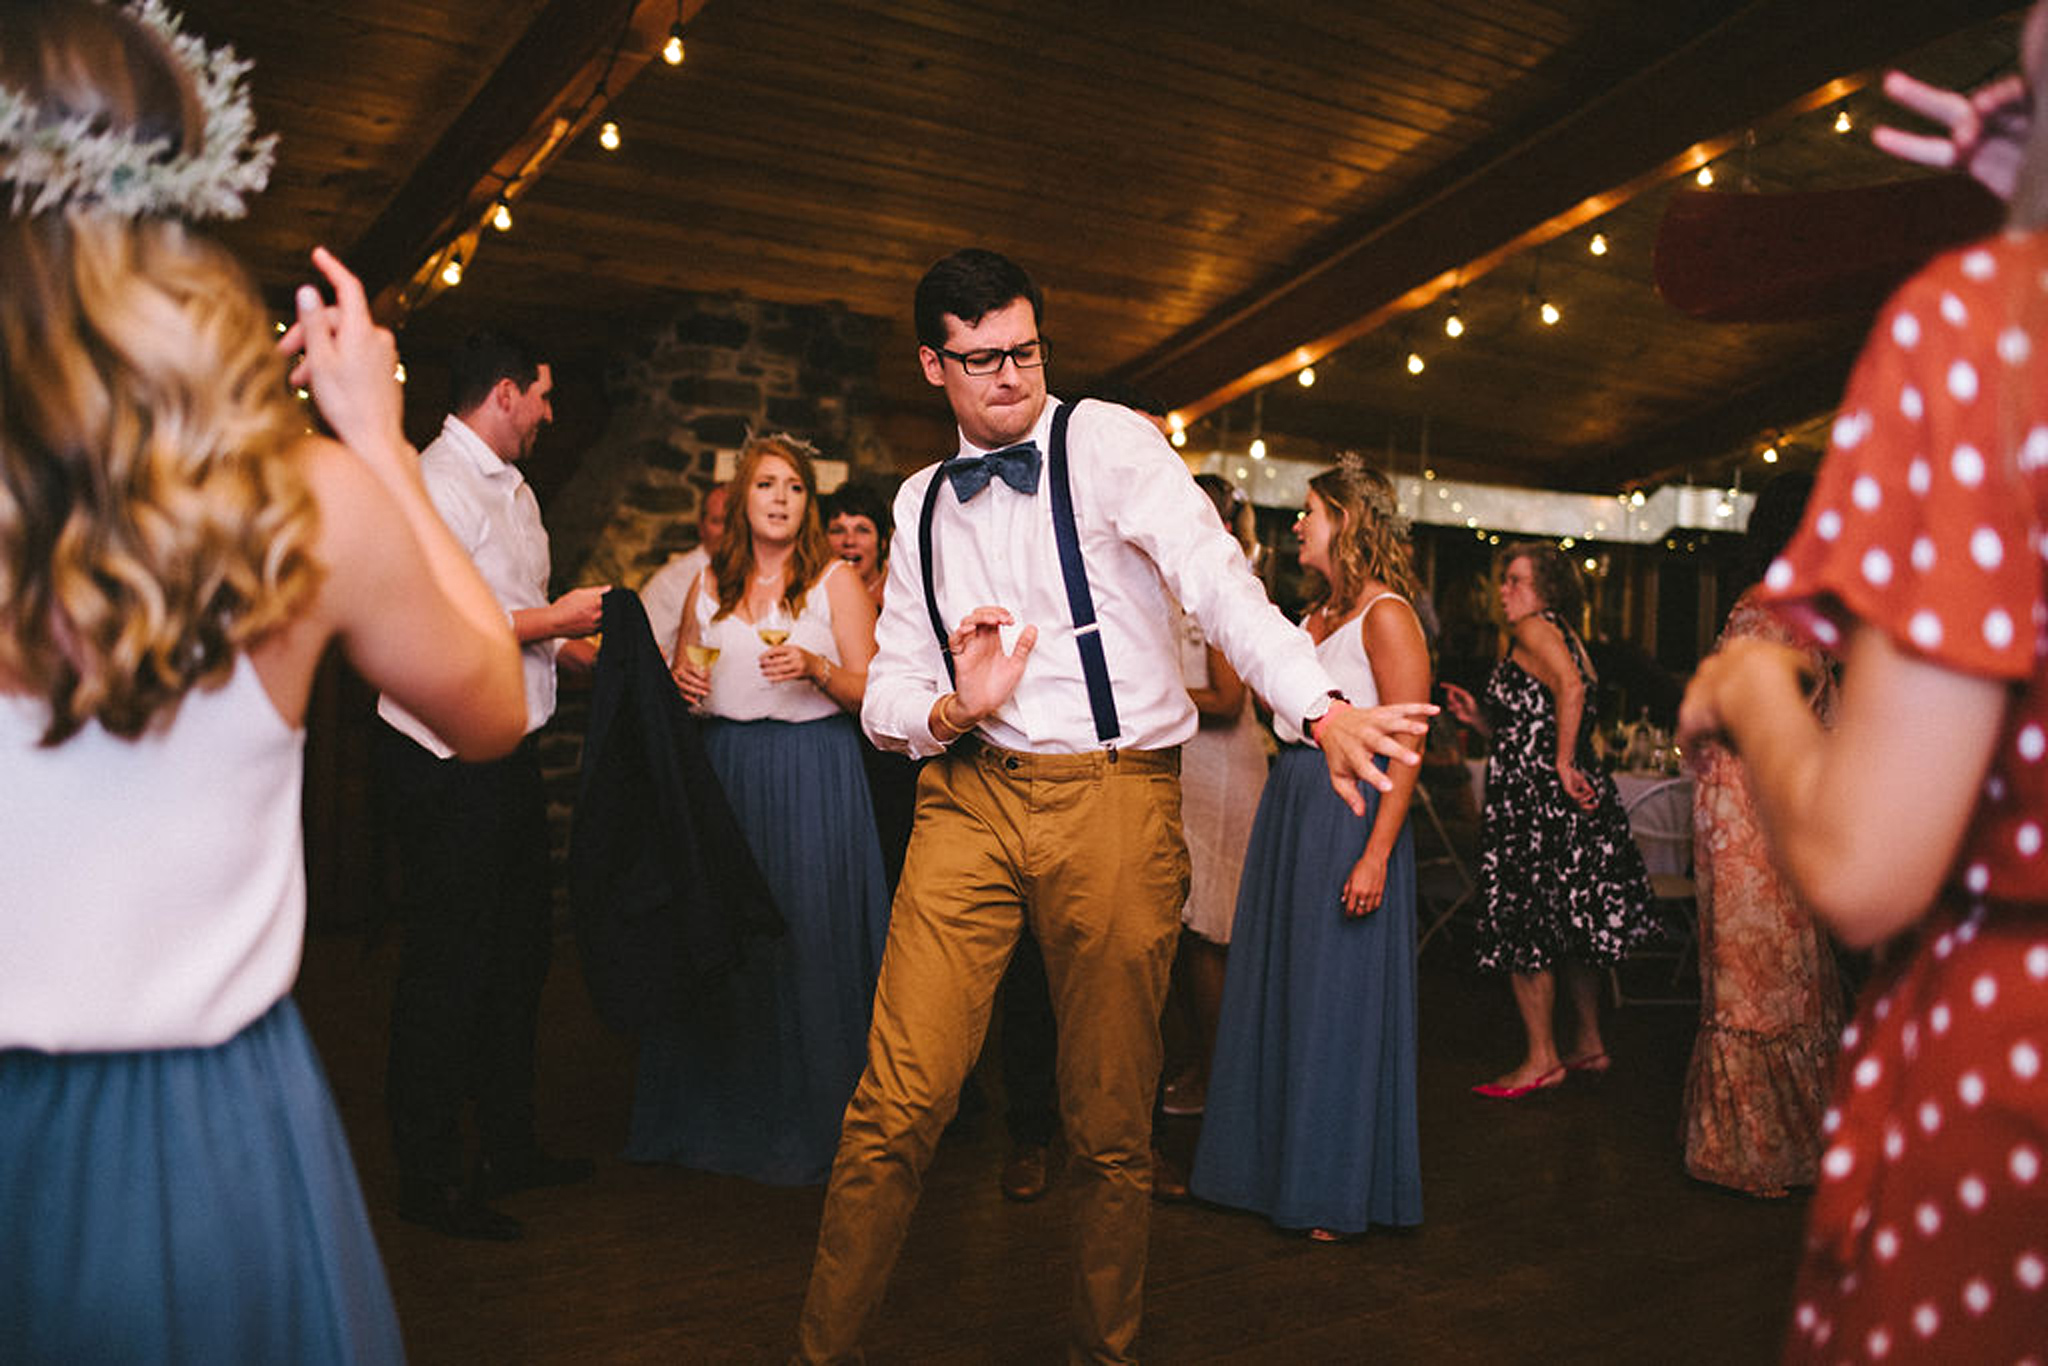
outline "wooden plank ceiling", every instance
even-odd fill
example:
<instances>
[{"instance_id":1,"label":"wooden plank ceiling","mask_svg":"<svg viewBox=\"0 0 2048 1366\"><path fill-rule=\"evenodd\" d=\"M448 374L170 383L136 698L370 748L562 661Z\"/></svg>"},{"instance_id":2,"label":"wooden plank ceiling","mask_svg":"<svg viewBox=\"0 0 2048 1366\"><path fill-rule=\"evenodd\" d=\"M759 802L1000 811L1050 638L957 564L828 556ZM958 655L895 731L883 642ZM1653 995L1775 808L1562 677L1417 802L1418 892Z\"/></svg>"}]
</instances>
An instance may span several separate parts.
<instances>
[{"instance_id":1,"label":"wooden plank ceiling","mask_svg":"<svg viewBox=\"0 0 2048 1366\"><path fill-rule=\"evenodd\" d=\"M624 143L610 154L583 132L516 198L514 231L482 234L461 284L411 313L403 345L424 355L485 320L521 327L567 354L592 354L685 291L733 291L787 303L835 301L885 321L883 387L908 465L926 458L937 406L912 365L908 294L925 265L957 244L990 244L1026 263L1046 288L1057 392L1112 374L1139 382L1193 419L1193 445L1241 446L1257 424L1281 451L1317 458L1351 444L1457 476L1536 486L1608 489L1669 477L1721 478L1768 434L1809 425L1836 395L1868 313L1767 324L1699 323L1662 304L1650 281L1658 225L1681 172L1714 155L1725 194L1874 184L1905 172L1829 125L1839 105L1866 128L1882 102L1861 86L1891 61L1947 81L1982 80L2011 52L2018 12L1994 0L1397 0L1257 0L1109 5L1080 0L689 0L685 65L648 60L675 15L657 0L350 0L194 0L190 25L252 58L260 117L283 135L279 174L254 215L223 233L282 299L313 240L364 249L389 285L423 263L549 112L580 104L632 21L608 94ZM1469 331L1454 344L1441 331L1453 290ZM1318 362L1314 388L1295 384L1296 349ZM1555 328L1534 318L1540 296L1564 310ZM1428 362L1418 377L1401 364L1412 348Z\"/></svg>"}]
</instances>

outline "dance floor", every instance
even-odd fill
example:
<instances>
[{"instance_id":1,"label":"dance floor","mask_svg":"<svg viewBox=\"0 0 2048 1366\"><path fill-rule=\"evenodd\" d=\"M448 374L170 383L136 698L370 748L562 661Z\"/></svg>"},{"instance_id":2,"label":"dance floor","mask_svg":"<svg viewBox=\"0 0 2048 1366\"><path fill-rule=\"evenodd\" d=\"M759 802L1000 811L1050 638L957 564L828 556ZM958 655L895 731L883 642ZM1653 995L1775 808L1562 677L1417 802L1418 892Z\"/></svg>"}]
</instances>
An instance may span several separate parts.
<instances>
[{"instance_id":1,"label":"dance floor","mask_svg":"<svg viewBox=\"0 0 2048 1366\"><path fill-rule=\"evenodd\" d=\"M1611 1017L1612 1073L1518 1103L1479 1100L1466 1087L1513 1064L1518 1032L1505 983L1463 971L1453 941L1431 943L1422 979L1421 1086L1425 1224L1330 1247L1278 1232L1258 1218L1190 1203L1157 1209L1140 1354L1150 1362L1752 1362L1772 1359L1785 1322L1805 1200L1754 1202L1687 1179L1677 1141L1680 1087L1693 1032L1692 1009L1636 1006ZM345 1114L414 1361L424 1363L774 1362L790 1350L822 1195L620 1159L631 1085L633 1047L594 1020L570 940L560 940L542 1019L540 1133L551 1151L596 1156L599 1175L586 1186L513 1195L501 1203L528 1231L519 1244L455 1242L398 1220L381 1091L393 948L342 932L312 939L299 995ZM1061 1193L1029 1206L1005 1203L995 1185L1006 1144L995 1113L940 1148L903 1258L867 1342L872 1363L1060 1361L1070 1265ZM1190 1158L1199 1120L1169 1119L1161 1139L1169 1155Z\"/></svg>"}]
</instances>

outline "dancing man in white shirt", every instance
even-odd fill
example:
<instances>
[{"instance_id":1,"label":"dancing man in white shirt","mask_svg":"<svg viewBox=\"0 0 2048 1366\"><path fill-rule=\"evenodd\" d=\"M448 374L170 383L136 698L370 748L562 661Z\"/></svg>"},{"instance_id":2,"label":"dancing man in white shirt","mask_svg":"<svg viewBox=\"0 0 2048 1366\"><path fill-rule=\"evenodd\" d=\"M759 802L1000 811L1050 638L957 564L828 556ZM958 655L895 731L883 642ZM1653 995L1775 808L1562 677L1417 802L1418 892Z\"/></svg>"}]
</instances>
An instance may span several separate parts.
<instances>
[{"instance_id":1,"label":"dancing man in white shirt","mask_svg":"<svg viewBox=\"0 0 2048 1366\"><path fill-rule=\"evenodd\" d=\"M867 1070L846 1113L798 1338L802 1361L851 1361L899 1251L925 1168L980 1046L996 985L1022 925L1042 945L1058 1026L1058 1090L1077 1193L1073 1360L1125 1362L1138 1331L1149 1226L1150 1115L1161 1062L1159 1022L1188 874L1181 832L1178 746L1196 729L1163 596L1170 590L1262 698L1302 721L1327 755L1334 786L1362 814L1357 781L1389 786L1373 756L1416 762L1396 737L1424 733L1427 704L1358 709L1343 702L1303 635L1276 612L1180 459L1147 418L1115 405L1086 401L1059 422L1045 386L1040 292L1023 270L997 253L968 248L933 265L915 291L919 359L928 382L945 393L959 428L959 454L910 478L897 496L894 550L862 720L877 746L929 757L874 1006ZM1074 527L1079 574L1062 563L1061 521ZM1051 467L1057 433L1066 439L1068 479ZM1057 515L1063 484L1071 490L1071 517Z\"/></svg>"},{"instance_id":2,"label":"dancing man in white shirt","mask_svg":"<svg viewBox=\"0 0 2048 1366\"><path fill-rule=\"evenodd\" d=\"M421 475L434 505L510 618L522 650L528 712L527 737L510 755L484 763L462 762L441 739L389 697L380 698L376 757L404 888L405 934L393 1011L387 1097L400 1176L400 1215L453 1237L518 1239L521 1226L486 1201L519 1189L582 1180L593 1173L590 1160L549 1157L534 1140L534 1037L552 940L547 803L533 738L554 712L558 647L599 630L603 587L581 587L549 602L550 547L533 492L517 468L551 417L551 370L523 342L491 332L467 338L452 360L452 409L439 436L420 454ZM473 1097L480 1149L473 1180L465 1181L462 1113Z\"/></svg>"}]
</instances>

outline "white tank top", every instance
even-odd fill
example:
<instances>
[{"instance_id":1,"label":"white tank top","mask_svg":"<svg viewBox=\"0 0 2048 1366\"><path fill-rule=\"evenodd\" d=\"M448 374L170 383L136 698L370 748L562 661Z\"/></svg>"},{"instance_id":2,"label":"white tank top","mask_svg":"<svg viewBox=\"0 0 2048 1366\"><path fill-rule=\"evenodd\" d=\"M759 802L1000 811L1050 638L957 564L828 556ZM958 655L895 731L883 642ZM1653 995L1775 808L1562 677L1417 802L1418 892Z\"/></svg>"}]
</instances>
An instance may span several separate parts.
<instances>
[{"instance_id":1,"label":"white tank top","mask_svg":"<svg viewBox=\"0 0 2048 1366\"><path fill-rule=\"evenodd\" d=\"M838 714L842 709L821 689L803 679L771 683L760 674L760 655L769 647L758 634L762 627L778 626L789 631L787 641L831 660L836 665L843 663L835 639L827 580L846 565L835 558L807 591L795 620L748 622L733 614L713 622L717 608L716 589L707 572L699 580L695 607L699 641L720 650L711 668L711 690L707 705L710 713L724 719L810 721Z\"/></svg>"},{"instance_id":2,"label":"white tank top","mask_svg":"<svg viewBox=\"0 0 2048 1366\"><path fill-rule=\"evenodd\" d=\"M222 688L188 694L169 727L126 742L92 724L55 749L38 747L48 708L40 699L0 694L0 1036L0 1046L59 1052L203 1046L224 1042L263 1014L291 988L301 956L305 890L301 824L303 733L281 719L245 653Z\"/></svg>"},{"instance_id":3,"label":"white tank top","mask_svg":"<svg viewBox=\"0 0 2048 1366\"><path fill-rule=\"evenodd\" d=\"M1359 612L1343 623L1316 646L1317 657L1350 703L1362 707L1376 706L1380 702L1376 681L1363 644L1363 623L1367 614L1382 600L1391 599L1406 604L1405 599L1390 591L1377 595L1366 602ZM1299 744L1304 742L1298 719L1275 713L1274 732L1283 743Z\"/></svg>"}]
</instances>

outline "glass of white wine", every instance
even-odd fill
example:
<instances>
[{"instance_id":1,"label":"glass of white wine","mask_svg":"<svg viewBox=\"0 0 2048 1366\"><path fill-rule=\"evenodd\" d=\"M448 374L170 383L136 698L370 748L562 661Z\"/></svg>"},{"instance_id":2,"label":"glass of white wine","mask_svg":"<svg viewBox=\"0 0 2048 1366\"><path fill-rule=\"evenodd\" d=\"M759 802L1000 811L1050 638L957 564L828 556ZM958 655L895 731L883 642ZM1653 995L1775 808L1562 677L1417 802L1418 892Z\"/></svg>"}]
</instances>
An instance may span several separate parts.
<instances>
[{"instance_id":1,"label":"glass of white wine","mask_svg":"<svg viewBox=\"0 0 2048 1366\"><path fill-rule=\"evenodd\" d=\"M684 646L684 655L688 662L708 675L721 653L718 646L699 643L691 643ZM709 694L707 690L706 697L694 705L692 710L699 713L707 712Z\"/></svg>"},{"instance_id":2,"label":"glass of white wine","mask_svg":"<svg viewBox=\"0 0 2048 1366\"><path fill-rule=\"evenodd\" d=\"M766 645L772 648L779 646L786 642L791 632L791 622L780 606L756 623L758 637Z\"/></svg>"}]
</instances>

